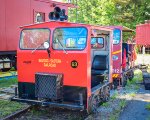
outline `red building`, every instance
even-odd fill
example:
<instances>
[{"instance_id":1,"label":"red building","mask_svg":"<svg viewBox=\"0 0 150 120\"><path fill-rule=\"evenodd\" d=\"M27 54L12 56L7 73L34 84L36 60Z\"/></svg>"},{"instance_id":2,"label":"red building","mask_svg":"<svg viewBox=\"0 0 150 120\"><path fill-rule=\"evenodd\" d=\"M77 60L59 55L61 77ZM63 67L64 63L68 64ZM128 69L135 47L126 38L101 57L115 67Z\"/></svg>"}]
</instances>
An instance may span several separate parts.
<instances>
[{"instance_id":1,"label":"red building","mask_svg":"<svg viewBox=\"0 0 150 120\"><path fill-rule=\"evenodd\" d=\"M62 9L68 10L68 7L74 7L72 4L64 3L48 0L1 0L0 9L0 64L0 69L4 68L8 68L13 64L15 64L16 49L17 49L20 31L19 27L23 25L32 24L38 22L42 22L49 21L48 14L49 16L49 12L53 11L56 6L61 8ZM5 65L1 62L4 61L11 61L10 64Z\"/></svg>"}]
</instances>

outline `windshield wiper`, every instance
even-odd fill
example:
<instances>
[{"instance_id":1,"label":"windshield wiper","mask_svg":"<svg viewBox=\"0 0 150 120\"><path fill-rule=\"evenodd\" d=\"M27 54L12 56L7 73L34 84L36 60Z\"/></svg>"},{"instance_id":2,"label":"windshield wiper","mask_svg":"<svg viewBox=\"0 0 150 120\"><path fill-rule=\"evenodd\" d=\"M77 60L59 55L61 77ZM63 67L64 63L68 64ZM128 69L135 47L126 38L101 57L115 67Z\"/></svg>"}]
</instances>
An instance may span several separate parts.
<instances>
[{"instance_id":1,"label":"windshield wiper","mask_svg":"<svg viewBox=\"0 0 150 120\"><path fill-rule=\"evenodd\" d=\"M33 50L32 49L32 53L33 53L39 48L43 45L44 45L45 42L47 42L47 40L45 41L38 46Z\"/></svg>"},{"instance_id":2,"label":"windshield wiper","mask_svg":"<svg viewBox=\"0 0 150 120\"><path fill-rule=\"evenodd\" d=\"M41 44L36 48L33 50L32 51L33 54L38 48L40 48L43 44L44 43Z\"/></svg>"},{"instance_id":3,"label":"windshield wiper","mask_svg":"<svg viewBox=\"0 0 150 120\"><path fill-rule=\"evenodd\" d=\"M61 46L63 50L66 54L68 54L64 47L60 41L59 39L56 39Z\"/></svg>"}]
</instances>

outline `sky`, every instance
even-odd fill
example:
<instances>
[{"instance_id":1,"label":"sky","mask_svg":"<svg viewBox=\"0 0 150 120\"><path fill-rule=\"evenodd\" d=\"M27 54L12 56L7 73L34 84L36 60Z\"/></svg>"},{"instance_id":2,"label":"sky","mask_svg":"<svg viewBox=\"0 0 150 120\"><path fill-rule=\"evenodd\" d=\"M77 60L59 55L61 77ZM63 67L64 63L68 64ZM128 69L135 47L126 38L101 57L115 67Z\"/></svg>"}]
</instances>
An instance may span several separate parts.
<instances>
[{"instance_id":1,"label":"sky","mask_svg":"<svg viewBox=\"0 0 150 120\"><path fill-rule=\"evenodd\" d=\"M52 0L55 1L62 2L62 0Z\"/></svg>"}]
</instances>

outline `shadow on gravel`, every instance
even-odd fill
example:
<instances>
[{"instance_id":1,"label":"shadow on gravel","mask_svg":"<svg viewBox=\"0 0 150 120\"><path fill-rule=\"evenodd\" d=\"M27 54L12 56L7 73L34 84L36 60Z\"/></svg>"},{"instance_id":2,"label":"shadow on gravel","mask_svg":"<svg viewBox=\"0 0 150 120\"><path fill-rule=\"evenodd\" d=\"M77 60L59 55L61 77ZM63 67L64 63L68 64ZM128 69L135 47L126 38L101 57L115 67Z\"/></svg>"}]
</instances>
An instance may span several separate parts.
<instances>
[{"instance_id":1,"label":"shadow on gravel","mask_svg":"<svg viewBox=\"0 0 150 120\"><path fill-rule=\"evenodd\" d=\"M119 117L119 120L150 120L150 106L149 108L150 104L150 90L148 90L140 89L138 93L136 95L130 102L129 100L127 105L121 113Z\"/></svg>"}]
</instances>

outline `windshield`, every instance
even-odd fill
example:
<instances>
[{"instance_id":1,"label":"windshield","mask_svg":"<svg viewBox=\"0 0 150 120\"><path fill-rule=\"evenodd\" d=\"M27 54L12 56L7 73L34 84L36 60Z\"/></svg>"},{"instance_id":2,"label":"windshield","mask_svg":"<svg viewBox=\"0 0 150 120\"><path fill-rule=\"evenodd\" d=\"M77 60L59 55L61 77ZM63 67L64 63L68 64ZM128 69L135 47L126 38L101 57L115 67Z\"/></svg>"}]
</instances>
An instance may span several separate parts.
<instances>
[{"instance_id":1,"label":"windshield","mask_svg":"<svg viewBox=\"0 0 150 120\"><path fill-rule=\"evenodd\" d=\"M77 28L59 28L55 29L53 36L53 47L54 49L65 50L63 49L68 50L82 50L86 47L87 37L87 29L83 27L78 27L80 28L75 27Z\"/></svg>"},{"instance_id":2,"label":"windshield","mask_svg":"<svg viewBox=\"0 0 150 120\"><path fill-rule=\"evenodd\" d=\"M114 29L113 32L113 44L119 44L121 39L121 33L120 29Z\"/></svg>"},{"instance_id":3,"label":"windshield","mask_svg":"<svg viewBox=\"0 0 150 120\"><path fill-rule=\"evenodd\" d=\"M20 44L20 48L23 49L37 49L35 48L41 49L45 49L43 45L43 44L45 41L49 42L50 32L50 30L48 29L24 29L21 34Z\"/></svg>"}]
</instances>

